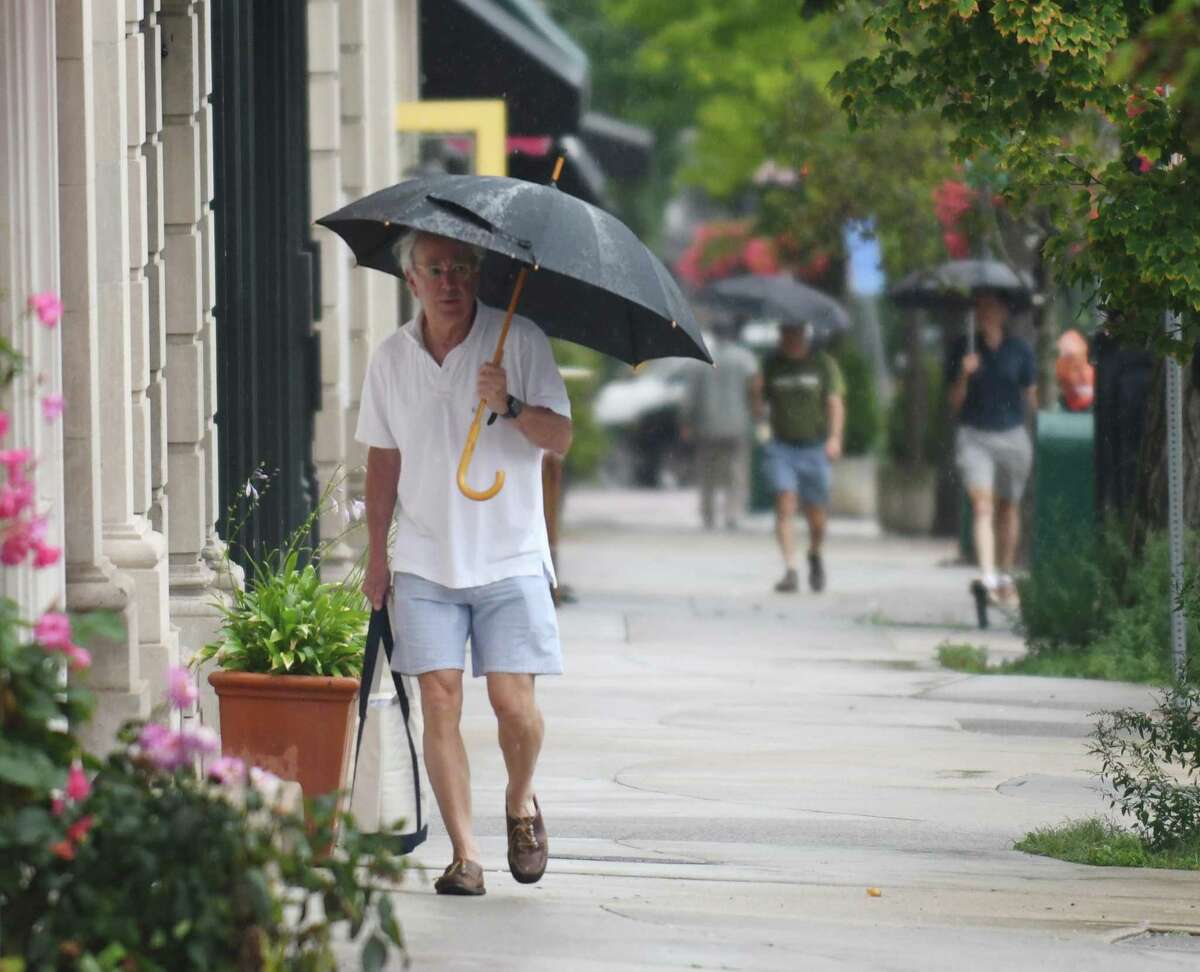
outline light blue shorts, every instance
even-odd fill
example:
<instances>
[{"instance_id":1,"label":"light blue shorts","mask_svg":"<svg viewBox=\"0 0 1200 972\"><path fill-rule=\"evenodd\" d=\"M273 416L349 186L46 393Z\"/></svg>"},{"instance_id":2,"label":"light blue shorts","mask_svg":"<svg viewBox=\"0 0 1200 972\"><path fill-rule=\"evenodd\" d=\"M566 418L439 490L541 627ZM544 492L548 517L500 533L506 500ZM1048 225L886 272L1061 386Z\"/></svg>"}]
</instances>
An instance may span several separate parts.
<instances>
[{"instance_id":1,"label":"light blue shorts","mask_svg":"<svg viewBox=\"0 0 1200 972\"><path fill-rule=\"evenodd\" d=\"M470 639L473 677L494 673L562 674L562 656L556 615L547 579L543 576L519 576L476 587L455 589L445 587L407 572L393 574L393 621L395 644L391 666L401 674L416 675L435 670L465 668L466 644Z\"/></svg>"},{"instance_id":2,"label":"light blue shorts","mask_svg":"<svg viewBox=\"0 0 1200 972\"><path fill-rule=\"evenodd\" d=\"M797 493L804 505L824 507L829 504L832 479L831 465L823 443L806 446L799 446L773 440L765 446L764 465L765 476L775 493Z\"/></svg>"}]
</instances>

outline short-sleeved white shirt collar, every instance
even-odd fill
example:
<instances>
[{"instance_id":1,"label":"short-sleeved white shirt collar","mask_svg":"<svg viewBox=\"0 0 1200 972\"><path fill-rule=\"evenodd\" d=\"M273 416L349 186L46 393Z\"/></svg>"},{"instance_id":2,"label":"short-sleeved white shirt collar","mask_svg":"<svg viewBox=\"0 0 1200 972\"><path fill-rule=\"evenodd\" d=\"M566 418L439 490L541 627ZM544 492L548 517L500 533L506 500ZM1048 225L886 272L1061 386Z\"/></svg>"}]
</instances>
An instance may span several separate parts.
<instances>
[{"instance_id":1,"label":"short-sleeved white shirt collar","mask_svg":"<svg viewBox=\"0 0 1200 972\"><path fill-rule=\"evenodd\" d=\"M477 378L482 363L491 359L502 325L504 312L480 303L470 332L438 366L425 347L420 314L383 341L372 354L363 388L356 438L369 446L400 450L401 462L396 536L391 551L392 570L414 574L451 588L477 587L513 576L545 574L554 580L542 504L542 450L529 442L512 421L501 419L481 431L467 480L478 490L491 486L496 470L505 471L505 486L494 499L480 503L463 497L456 484L457 466L478 401ZM570 417L570 404L546 335L528 319L514 315L503 358L510 393L528 403Z\"/></svg>"}]
</instances>

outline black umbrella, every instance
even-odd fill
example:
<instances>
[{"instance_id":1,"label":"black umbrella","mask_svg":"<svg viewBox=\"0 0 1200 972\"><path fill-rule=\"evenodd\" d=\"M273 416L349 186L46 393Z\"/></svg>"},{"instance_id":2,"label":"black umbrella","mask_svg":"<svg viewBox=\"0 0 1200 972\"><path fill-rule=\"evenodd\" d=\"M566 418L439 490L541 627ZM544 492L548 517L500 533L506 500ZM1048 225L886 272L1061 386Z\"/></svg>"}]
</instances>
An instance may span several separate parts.
<instances>
[{"instance_id":1,"label":"black umbrella","mask_svg":"<svg viewBox=\"0 0 1200 972\"><path fill-rule=\"evenodd\" d=\"M888 291L888 297L900 307L963 309L970 305L976 293L985 291L1002 294L1014 309L1022 309L1031 305L1033 285L1026 274L1015 270L1007 264L996 260L971 259L950 261L933 268L913 272L902 279Z\"/></svg>"},{"instance_id":2,"label":"black umbrella","mask_svg":"<svg viewBox=\"0 0 1200 972\"><path fill-rule=\"evenodd\" d=\"M694 316L666 267L618 219L556 188L503 177L438 175L409 180L368 196L316 221L340 235L352 248L359 264L401 276L402 270L392 249L405 229L416 229L478 245L490 251L482 272L479 297L489 304L508 304L508 314L493 361L499 363L512 314L517 305L549 335L590 347L634 365L653 358L681 356L712 362ZM481 401L459 467L459 485L464 494L476 499L490 499L504 483L500 472L491 490L477 492L465 484L465 473L476 442L484 407Z\"/></svg>"},{"instance_id":3,"label":"black umbrella","mask_svg":"<svg viewBox=\"0 0 1200 972\"><path fill-rule=\"evenodd\" d=\"M750 315L772 319L782 324L812 323L815 338L826 339L846 331L850 325L849 315L841 304L822 292L804 284L785 274L769 275L744 275L723 279L710 284L701 291L699 299L710 304Z\"/></svg>"},{"instance_id":4,"label":"black umbrella","mask_svg":"<svg viewBox=\"0 0 1200 972\"><path fill-rule=\"evenodd\" d=\"M1013 310L1025 309L1032 304L1032 283L1027 274L1015 270L1005 263L987 258L949 261L931 269L916 271L906 276L888 291L888 297L900 307L958 310L968 310L966 337L968 354L975 353L975 327L973 299L980 291L1001 294Z\"/></svg>"}]
</instances>

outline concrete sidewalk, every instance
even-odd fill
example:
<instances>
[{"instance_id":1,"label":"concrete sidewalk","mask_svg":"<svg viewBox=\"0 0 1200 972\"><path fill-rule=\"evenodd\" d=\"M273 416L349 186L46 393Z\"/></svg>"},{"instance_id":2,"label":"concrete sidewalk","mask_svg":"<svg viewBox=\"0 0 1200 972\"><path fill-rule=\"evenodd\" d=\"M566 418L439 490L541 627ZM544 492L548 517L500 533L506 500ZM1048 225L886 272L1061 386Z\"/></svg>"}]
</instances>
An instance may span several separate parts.
<instances>
[{"instance_id":1,"label":"concrete sidewalk","mask_svg":"<svg viewBox=\"0 0 1200 972\"><path fill-rule=\"evenodd\" d=\"M695 499L688 494L576 492L569 495L561 571L580 599L560 613L569 673L538 684L548 730L537 782L551 837L551 868L539 886L519 887L504 865L503 770L482 683L470 684L464 720L489 894L481 899L438 899L428 883L450 859L441 826L414 858L427 869L396 895L416 970L528 969L1192 969L1200 967L1200 938L1119 939L1149 929L1200 930L1200 874L1079 867L1014 852L1011 844L1028 829L1106 810L1086 752L1089 711L1151 700L1147 689L1115 683L961 675L938 668L933 653L943 639L981 644L967 590L970 572L950 565L950 544L881 538L861 523L835 524L827 558L831 589L822 596L772 594L780 568L766 516L734 534L696 530ZM997 655L1020 653L1016 635L992 631L986 641Z\"/></svg>"}]
</instances>

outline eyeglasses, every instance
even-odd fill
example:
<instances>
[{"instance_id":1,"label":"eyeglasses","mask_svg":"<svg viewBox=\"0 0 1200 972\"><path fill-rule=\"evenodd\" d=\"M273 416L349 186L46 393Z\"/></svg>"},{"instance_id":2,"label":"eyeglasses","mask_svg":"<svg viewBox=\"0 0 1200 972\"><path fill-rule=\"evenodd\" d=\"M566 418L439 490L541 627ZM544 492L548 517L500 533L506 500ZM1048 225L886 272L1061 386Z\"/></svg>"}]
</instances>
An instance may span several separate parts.
<instances>
[{"instance_id":1,"label":"eyeglasses","mask_svg":"<svg viewBox=\"0 0 1200 972\"><path fill-rule=\"evenodd\" d=\"M431 280L440 280L444 278L463 280L473 276L477 271L477 267L470 263L456 262L447 264L415 264L416 269Z\"/></svg>"}]
</instances>

